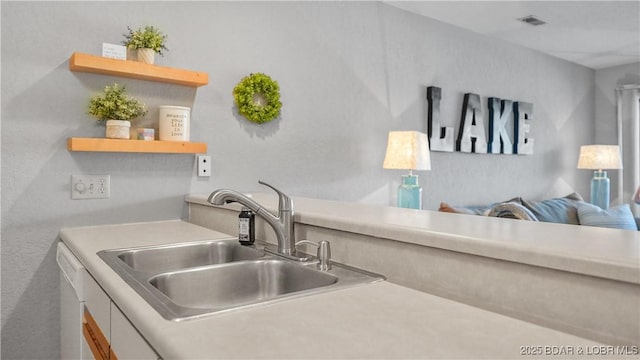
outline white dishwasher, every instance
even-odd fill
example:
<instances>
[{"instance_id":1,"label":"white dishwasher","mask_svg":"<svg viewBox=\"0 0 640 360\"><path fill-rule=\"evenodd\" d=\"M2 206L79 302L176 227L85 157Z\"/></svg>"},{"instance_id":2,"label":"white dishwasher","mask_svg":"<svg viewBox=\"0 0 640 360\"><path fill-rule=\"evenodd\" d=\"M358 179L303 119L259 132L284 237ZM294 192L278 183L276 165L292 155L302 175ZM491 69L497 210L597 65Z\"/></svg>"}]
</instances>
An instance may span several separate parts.
<instances>
[{"instance_id":1,"label":"white dishwasher","mask_svg":"<svg viewBox=\"0 0 640 360\"><path fill-rule=\"evenodd\" d=\"M84 340L82 331L85 296L84 289L84 278L89 275L82 264L63 242L59 242L57 246L56 259L60 269L60 359L64 360L69 359L79 360L92 358L92 354L87 344Z\"/></svg>"}]
</instances>

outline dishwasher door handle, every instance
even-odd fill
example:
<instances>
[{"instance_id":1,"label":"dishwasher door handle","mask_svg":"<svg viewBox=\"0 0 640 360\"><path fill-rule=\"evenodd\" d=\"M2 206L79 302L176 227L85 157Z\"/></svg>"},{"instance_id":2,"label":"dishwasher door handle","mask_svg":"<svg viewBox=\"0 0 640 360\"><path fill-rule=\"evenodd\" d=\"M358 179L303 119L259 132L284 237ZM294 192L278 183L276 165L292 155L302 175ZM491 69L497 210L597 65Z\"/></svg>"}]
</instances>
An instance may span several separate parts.
<instances>
[{"instance_id":1,"label":"dishwasher door handle","mask_svg":"<svg viewBox=\"0 0 640 360\"><path fill-rule=\"evenodd\" d=\"M61 272L67 281L74 289L79 300L84 302L84 281L83 277L85 272L82 264L65 244L60 241L57 246L56 259Z\"/></svg>"}]
</instances>

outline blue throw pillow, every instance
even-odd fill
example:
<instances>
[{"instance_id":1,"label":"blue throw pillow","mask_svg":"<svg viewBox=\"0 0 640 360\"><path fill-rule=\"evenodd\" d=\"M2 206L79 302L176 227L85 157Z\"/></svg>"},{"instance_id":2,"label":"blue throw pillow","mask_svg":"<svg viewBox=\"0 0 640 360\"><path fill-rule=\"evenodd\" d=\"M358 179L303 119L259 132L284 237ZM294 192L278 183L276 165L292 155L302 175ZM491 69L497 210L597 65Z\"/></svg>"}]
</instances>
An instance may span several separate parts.
<instances>
[{"instance_id":1,"label":"blue throw pillow","mask_svg":"<svg viewBox=\"0 0 640 360\"><path fill-rule=\"evenodd\" d=\"M631 212L628 204L621 205L604 210L597 206L589 203L581 202L577 206L579 220L581 225L593 226L611 228L631 230L638 230L635 220Z\"/></svg>"},{"instance_id":2,"label":"blue throw pillow","mask_svg":"<svg viewBox=\"0 0 640 360\"><path fill-rule=\"evenodd\" d=\"M532 212L536 216L539 221L568 224L579 224L577 212L577 204L583 200L581 196L575 192L562 198L557 198L540 201L534 201L522 200L522 205Z\"/></svg>"}]
</instances>

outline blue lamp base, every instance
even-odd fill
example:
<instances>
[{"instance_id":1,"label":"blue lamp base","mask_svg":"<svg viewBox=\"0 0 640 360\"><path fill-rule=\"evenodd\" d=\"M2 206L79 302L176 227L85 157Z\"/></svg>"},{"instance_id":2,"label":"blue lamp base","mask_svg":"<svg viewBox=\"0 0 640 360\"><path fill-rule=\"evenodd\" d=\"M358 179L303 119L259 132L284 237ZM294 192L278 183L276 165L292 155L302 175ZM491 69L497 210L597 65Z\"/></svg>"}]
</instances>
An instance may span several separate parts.
<instances>
[{"instance_id":1,"label":"blue lamp base","mask_svg":"<svg viewBox=\"0 0 640 360\"><path fill-rule=\"evenodd\" d=\"M605 210L608 209L610 201L610 180L607 176L607 172L600 170L596 170L593 177L591 181L591 203Z\"/></svg>"},{"instance_id":2,"label":"blue lamp base","mask_svg":"<svg viewBox=\"0 0 640 360\"><path fill-rule=\"evenodd\" d=\"M414 175L410 173L409 175L402 175L402 182L398 189L398 194L397 201L398 207L403 208L422 209L422 189L418 182L418 175Z\"/></svg>"}]
</instances>

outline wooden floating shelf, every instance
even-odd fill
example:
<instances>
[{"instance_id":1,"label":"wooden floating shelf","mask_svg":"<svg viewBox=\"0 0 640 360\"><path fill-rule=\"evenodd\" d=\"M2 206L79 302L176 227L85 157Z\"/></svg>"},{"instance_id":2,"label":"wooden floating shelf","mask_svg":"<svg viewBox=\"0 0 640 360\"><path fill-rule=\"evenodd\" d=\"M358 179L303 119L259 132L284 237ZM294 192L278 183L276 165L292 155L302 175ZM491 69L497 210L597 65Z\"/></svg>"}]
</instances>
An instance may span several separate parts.
<instances>
[{"instance_id":1,"label":"wooden floating shelf","mask_svg":"<svg viewBox=\"0 0 640 360\"><path fill-rule=\"evenodd\" d=\"M119 152L142 153L169 153L184 154L207 153L207 144L203 143L176 141L156 141L132 140L99 138L69 138L67 142L67 148L69 151L86 152Z\"/></svg>"},{"instance_id":2,"label":"wooden floating shelf","mask_svg":"<svg viewBox=\"0 0 640 360\"><path fill-rule=\"evenodd\" d=\"M92 55L74 52L69 61L69 67L71 71L93 73L160 82L175 84L193 87L198 87L208 84L208 74L206 73L180 69L154 65L133 61L115 59Z\"/></svg>"}]
</instances>

